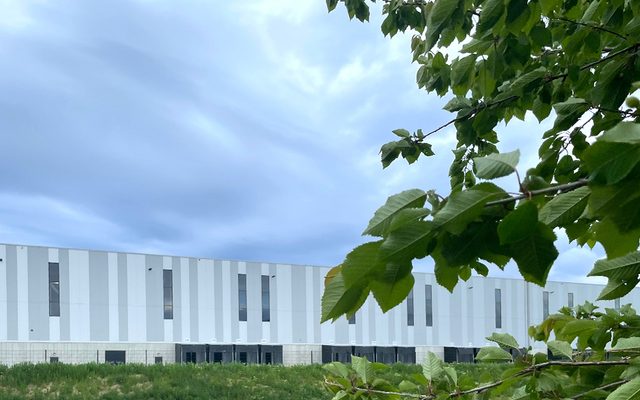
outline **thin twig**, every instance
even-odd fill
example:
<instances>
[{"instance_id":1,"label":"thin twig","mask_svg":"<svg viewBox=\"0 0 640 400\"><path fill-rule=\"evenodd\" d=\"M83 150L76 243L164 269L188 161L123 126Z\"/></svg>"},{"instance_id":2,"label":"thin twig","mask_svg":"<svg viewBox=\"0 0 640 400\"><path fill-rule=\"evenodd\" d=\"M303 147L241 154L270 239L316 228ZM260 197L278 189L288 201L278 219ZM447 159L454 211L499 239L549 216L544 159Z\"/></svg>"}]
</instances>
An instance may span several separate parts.
<instances>
[{"instance_id":1,"label":"thin twig","mask_svg":"<svg viewBox=\"0 0 640 400\"><path fill-rule=\"evenodd\" d=\"M552 186L547 188L530 191L519 195L493 201L486 203L485 207L497 205L506 204L519 200L534 197L539 195L550 194L562 193L574 190L580 187L585 186L589 183L587 179L582 179L574 182Z\"/></svg>"},{"instance_id":2,"label":"thin twig","mask_svg":"<svg viewBox=\"0 0 640 400\"><path fill-rule=\"evenodd\" d=\"M595 388L589 390L579 394L571 398L573 400L581 398L590 393L597 390L604 390L619 386L623 384L628 382L630 380L623 379L618 381L617 381Z\"/></svg>"},{"instance_id":3,"label":"thin twig","mask_svg":"<svg viewBox=\"0 0 640 400\"><path fill-rule=\"evenodd\" d=\"M554 20L558 20L583 26L602 31L616 36L624 40L628 40L629 39L625 36L621 34L608 29L598 25L585 23L569 19L562 17L557 17L555 18L551 18Z\"/></svg>"}]
</instances>

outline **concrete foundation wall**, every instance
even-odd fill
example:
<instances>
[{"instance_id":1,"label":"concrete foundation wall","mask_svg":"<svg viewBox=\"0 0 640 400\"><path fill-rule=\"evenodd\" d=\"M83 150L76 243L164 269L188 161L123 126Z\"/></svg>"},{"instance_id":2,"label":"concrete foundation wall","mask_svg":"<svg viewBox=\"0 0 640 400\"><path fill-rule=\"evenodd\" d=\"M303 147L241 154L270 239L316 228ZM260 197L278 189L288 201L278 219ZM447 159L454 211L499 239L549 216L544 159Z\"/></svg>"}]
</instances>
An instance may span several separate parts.
<instances>
[{"instance_id":1,"label":"concrete foundation wall","mask_svg":"<svg viewBox=\"0 0 640 400\"><path fill-rule=\"evenodd\" d=\"M175 345L162 343L72 343L26 342L0 342L0 364L9 366L21 363L37 363L50 362L52 357L56 357L59 362L71 364L94 363L105 363L105 350L126 351L126 363L155 364L155 357L162 357L162 363L175 363Z\"/></svg>"},{"instance_id":2,"label":"concrete foundation wall","mask_svg":"<svg viewBox=\"0 0 640 400\"><path fill-rule=\"evenodd\" d=\"M416 352L416 363L421 364L426 360L426 356L429 351L435 354L442 360L444 360L444 347L440 346L416 346L415 350Z\"/></svg>"},{"instance_id":3,"label":"concrete foundation wall","mask_svg":"<svg viewBox=\"0 0 640 400\"><path fill-rule=\"evenodd\" d=\"M322 362L322 345L283 345L283 364L288 366L293 365L320 363Z\"/></svg>"}]
</instances>

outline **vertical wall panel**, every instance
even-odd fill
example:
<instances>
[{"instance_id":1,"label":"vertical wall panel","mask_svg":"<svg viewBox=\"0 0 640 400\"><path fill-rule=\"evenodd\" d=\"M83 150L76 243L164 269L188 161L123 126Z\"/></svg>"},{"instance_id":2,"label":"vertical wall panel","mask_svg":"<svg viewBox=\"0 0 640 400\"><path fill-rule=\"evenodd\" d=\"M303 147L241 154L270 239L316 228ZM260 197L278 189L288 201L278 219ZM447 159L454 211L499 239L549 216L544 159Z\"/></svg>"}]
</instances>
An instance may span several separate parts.
<instances>
[{"instance_id":1,"label":"vertical wall panel","mask_svg":"<svg viewBox=\"0 0 640 400\"><path fill-rule=\"evenodd\" d=\"M111 341L119 341L119 323L118 306L119 308L118 299L118 255L115 253L108 253L108 259L107 257L108 267L108 301L109 339Z\"/></svg>"},{"instance_id":2,"label":"vertical wall panel","mask_svg":"<svg viewBox=\"0 0 640 400\"><path fill-rule=\"evenodd\" d=\"M145 341L147 336L146 323L146 278L147 268L145 265L145 256L140 254L127 254L127 279L128 321L128 340L131 342L141 342Z\"/></svg>"},{"instance_id":3,"label":"vertical wall panel","mask_svg":"<svg viewBox=\"0 0 640 400\"><path fill-rule=\"evenodd\" d=\"M320 344L321 342L320 319L321 321L321 299L323 291L324 277L329 270L328 268L314 268L314 277L313 275L314 282L313 286L314 288L314 292L313 296L314 300L314 339L313 343Z\"/></svg>"},{"instance_id":4,"label":"vertical wall panel","mask_svg":"<svg viewBox=\"0 0 640 400\"><path fill-rule=\"evenodd\" d=\"M181 260L179 257L172 257L173 281L173 300L174 304L173 311L173 340L176 342L184 342L183 330L182 330L184 314L182 273Z\"/></svg>"},{"instance_id":5,"label":"vertical wall panel","mask_svg":"<svg viewBox=\"0 0 640 400\"><path fill-rule=\"evenodd\" d=\"M200 342L211 343L216 335L214 325L215 317L214 294L214 261L206 259L198 259L197 265L198 269L198 291L199 303L198 308L199 332Z\"/></svg>"},{"instance_id":6,"label":"vertical wall panel","mask_svg":"<svg viewBox=\"0 0 640 400\"><path fill-rule=\"evenodd\" d=\"M228 319L226 320L229 325L230 331L230 341L235 342L240 339L239 305L238 286L238 279L239 269L238 262L232 260L229 265L229 276L225 282L225 286L229 287L229 295L228 297L230 314Z\"/></svg>"},{"instance_id":7,"label":"vertical wall panel","mask_svg":"<svg viewBox=\"0 0 640 400\"><path fill-rule=\"evenodd\" d=\"M190 277L189 259L182 257L180 259L181 293L181 301L182 323L181 321L182 329L182 341L187 342L191 342L191 336L190 291L190 282L189 275Z\"/></svg>"},{"instance_id":8,"label":"vertical wall panel","mask_svg":"<svg viewBox=\"0 0 640 400\"><path fill-rule=\"evenodd\" d=\"M59 265L60 283L59 287L60 293L60 316L59 320L60 328L60 340L65 341L71 340L71 323L70 286L69 257L69 249L60 249L58 253L59 261Z\"/></svg>"},{"instance_id":9,"label":"vertical wall panel","mask_svg":"<svg viewBox=\"0 0 640 400\"><path fill-rule=\"evenodd\" d=\"M313 280L314 267L311 266L299 267L303 269L305 273L304 277L306 297L305 308L304 313L306 329L306 333L302 339L304 343L314 343L314 325L318 323L314 318L314 278Z\"/></svg>"},{"instance_id":10,"label":"vertical wall panel","mask_svg":"<svg viewBox=\"0 0 640 400\"><path fill-rule=\"evenodd\" d=\"M89 251L89 291L90 307L89 311L90 315L90 340L95 341L107 341L109 337L109 274L108 255L104 252Z\"/></svg>"},{"instance_id":11,"label":"vertical wall panel","mask_svg":"<svg viewBox=\"0 0 640 400\"><path fill-rule=\"evenodd\" d=\"M90 341L90 293L89 288L90 284L89 277L89 252L82 250L69 250L69 292L70 314L70 341Z\"/></svg>"},{"instance_id":12,"label":"vertical wall panel","mask_svg":"<svg viewBox=\"0 0 640 400\"><path fill-rule=\"evenodd\" d=\"M28 313L29 317L28 324L28 336L29 340L38 341L44 341L49 340L49 278L48 273L49 253L47 248L41 247L30 246L27 251L28 267Z\"/></svg>"},{"instance_id":13,"label":"vertical wall panel","mask_svg":"<svg viewBox=\"0 0 640 400\"><path fill-rule=\"evenodd\" d=\"M306 288L305 279L306 277L305 268L301 266L291 266L291 280L289 288L290 292L292 295L291 307L292 313L292 323L290 327L293 335L293 343L304 343L305 341L307 329L306 320Z\"/></svg>"},{"instance_id":14,"label":"vertical wall panel","mask_svg":"<svg viewBox=\"0 0 640 400\"><path fill-rule=\"evenodd\" d=\"M270 296L271 320L269 324L270 326L270 338L272 343L282 343L279 339L278 333L279 319L278 293L278 276L279 272L277 268L276 264L269 264L270 282Z\"/></svg>"},{"instance_id":15,"label":"vertical wall panel","mask_svg":"<svg viewBox=\"0 0 640 400\"><path fill-rule=\"evenodd\" d=\"M18 290L17 283L17 247L12 245L6 245L6 271L7 305L7 340L18 340L18 298L17 294Z\"/></svg>"},{"instance_id":16,"label":"vertical wall panel","mask_svg":"<svg viewBox=\"0 0 640 400\"><path fill-rule=\"evenodd\" d=\"M118 252L117 259L118 297L118 314L119 320L118 324L119 328L119 340L124 342L129 340L128 329L129 324L128 307L128 261L127 254L119 253Z\"/></svg>"},{"instance_id":17,"label":"vertical wall panel","mask_svg":"<svg viewBox=\"0 0 640 400\"><path fill-rule=\"evenodd\" d=\"M6 249L6 245L0 245L0 341L4 341L7 340L7 325L8 321L7 308L7 272Z\"/></svg>"},{"instance_id":18,"label":"vertical wall panel","mask_svg":"<svg viewBox=\"0 0 640 400\"><path fill-rule=\"evenodd\" d=\"M163 287L163 260L162 256L153 256L147 255L145 258L145 264L146 270L145 274L146 280L146 325L147 335L146 340L156 342L164 340L164 310Z\"/></svg>"},{"instance_id":19,"label":"vertical wall panel","mask_svg":"<svg viewBox=\"0 0 640 400\"><path fill-rule=\"evenodd\" d=\"M190 324L191 342L200 342L199 333L198 306L198 267L197 260L193 258L188 258L189 266L189 285L190 291L189 296Z\"/></svg>"},{"instance_id":20,"label":"vertical wall panel","mask_svg":"<svg viewBox=\"0 0 640 400\"><path fill-rule=\"evenodd\" d=\"M223 279L222 274L223 266L223 262L219 260L215 260L214 265L214 280L213 284L214 306L214 313L213 317L215 334L215 342L222 342L224 337L223 327L225 322L223 318L223 310L224 306L223 297Z\"/></svg>"},{"instance_id":21,"label":"vertical wall panel","mask_svg":"<svg viewBox=\"0 0 640 400\"><path fill-rule=\"evenodd\" d=\"M232 331L231 326L232 318L237 321L237 310L235 313L232 308L232 304L237 304L237 294L231 288L232 281L231 270L231 261L222 261L221 264L222 269L221 273L222 291L222 320L224 321L223 326L223 336L217 340L227 342L232 342ZM236 296L233 301L232 296ZM233 279L237 279L234 275Z\"/></svg>"},{"instance_id":22,"label":"vertical wall panel","mask_svg":"<svg viewBox=\"0 0 640 400\"><path fill-rule=\"evenodd\" d=\"M292 276L291 278L292 265L277 264L278 273L276 278L278 290L277 291L277 299L279 312L278 319L278 339L280 343L294 343L292 332L293 328L292 305L292 293L291 289L292 285Z\"/></svg>"},{"instance_id":23,"label":"vertical wall panel","mask_svg":"<svg viewBox=\"0 0 640 400\"><path fill-rule=\"evenodd\" d=\"M49 316L49 341L57 342L61 340L60 333L60 315L56 316ZM55 263L59 263L59 249L55 248L48 248L48 262ZM60 290L59 284L57 289ZM58 299L60 302L60 297ZM57 271L60 273L60 270ZM57 278L60 279L60 277Z\"/></svg>"},{"instance_id":24,"label":"vertical wall panel","mask_svg":"<svg viewBox=\"0 0 640 400\"><path fill-rule=\"evenodd\" d=\"M28 270L28 251L26 246L17 246L17 298L18 340L25 341L29 339L29 329L28 288L29 290L28 281L29 277Z\"/></svg>"},{"instance_id":25,"label":"vertical wall panel","mask_svg":"<svg viewBox=\"0 0 640 400\"><path fill-rule=\"evenodd\" d=\"M262 303L261 280L262 270L260 264L251 262L246 263L247 287L247 343L259 343L262 336Z\"/></svg>"}]
</instances>

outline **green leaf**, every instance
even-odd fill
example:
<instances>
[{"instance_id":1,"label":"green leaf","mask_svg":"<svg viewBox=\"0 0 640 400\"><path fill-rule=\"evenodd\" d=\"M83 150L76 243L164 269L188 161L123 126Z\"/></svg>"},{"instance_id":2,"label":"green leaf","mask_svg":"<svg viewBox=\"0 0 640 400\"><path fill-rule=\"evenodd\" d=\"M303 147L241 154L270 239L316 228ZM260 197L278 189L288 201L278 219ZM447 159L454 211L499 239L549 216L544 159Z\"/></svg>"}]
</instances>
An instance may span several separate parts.
<instances>
[{"instance_id":1,"label":"green leaf","mask_svg":"<svg viewBox=\"0 0 640 400\"><path fill-rule=\"evenodd\" d=\"M570 343L563 341L555 340L546 342L547 346L551 351L553 355L558 356L562 355L572 360L573 354L573 350Z\"/></svg>"},{"instance_id":2,"label":"green leaf","mask_svg":"<svg viewBox=\"0 0 640 400\"><path fill-rule=\"evenodd\" d=\"M444 369L445 372L450 381L453 386L457 386L458 382L458 377L455 368L449 366L445 366Z\"/></svg>"},{"instance_id":3,"label":"green leaf","mask_svg":"<svg viewBox=\"0 0 640 400\"><path fill-rule=\"evenodd\" d=\"M503 347L506 347L518 350L520 347L516 340L512 335L505 333L497 333L493 332L492 335L486 338L488 340L496 343Z\"/></svg>"},{"instance_id":4,"label":"green leaf","mask_svg":"<svg viewBox=\"0 0 640 400\"><path fill-rule=\"evenodd\" d=\"M607 396L606 400L636 400L640 399L640 378L636 378L632 380L619 387Z\"/></svg>"},{"instance_id":5,"label":"green leaf","mask_svg":"<svg viewBox=\"0 0 640 400\"><path fill-rule=\"evenodd\" d=\"M345 288L344 282L342 274L337 274L326 286L322 298L322 316L321 323L330 319L335 320L341 316L350 312L353 312L358 309L368 296L369 290L366 286L354 286L349 288Z\"/></svg>"},{"instance_id":6,"label":"green leaf","mask_svg":"<svg viewBox=\"0 0 640 400\"><path fill-rule=\"evenodd\" d=\"M637 249L640 239L640 229L636 229L628 232L622 233L610 217L606 217L594 225L595 235L595 239L602 244L609 259L623 256Z\"/></svg>"},{"instance_id":7,"label":"green leaf","mask_svg":"<svg viewBox=\"0 0 640 400\"><path fill-rule=\"evenodd\" d=\"M496 153L488 155L484 157L478 157L473 159L474 163L474 168L476 176L482 179L493 179L509 175L514 172L519 161L520 154L519 150L507 153Z\"/></svg>"},{"instance_id":8,"label":"green leaf","mask_svg":"<svg viewBox=\"0 0 640 400\"><path fill-rule=\"evenodd\" d=\"M597 328L598 330L598 322L594 320L586 319L579 319L577 320L573 320L567 323L562 329L559 334L562 338L568 342L572 342L577 337L584 337L582 336L590 337Z\"/></svg>"},{"instance_id":9,"label":"green leaf","mask_svg":"<svg viewBox=\"0 0 640 400\"><path fill-rule=\"evenodd\" d=\"M488 0L484 2L482 10L477 27L477 32L480 33L492 29L497 22L505 11L505 7L504 0Z\"/></svg>"},{"instance_id":10,"label":"green leaf","mask_svg":"<svg viewBox=\"0 0 640 400\"><path fill-rule=\"evenodd\" d=\"M405 129L397 129L392 131L392 133L402 138L410 138L410 132Z\"/></svg>"},{"instance_id":11,"label":"green leaf","mask_svg":"<svg viewBox=\"0 0 640 400\"><path fill-rule=\"evenodd\" d=\"M433 234L432 228L433 224L429 221L413 221L405 224L401 227L392 231L391 232L380 248L380 255L382 259L403 259L422 258L428 254L428 243L432 240Z\"/></svg>"},{"instance_id":12,"label":"green leaf","mask_svg":"<svg viewBox=\"0 0 640 400\"><path fill-rule=\"evenodd\" d=\"M638 123L627 121L623 121L618 124L613 128L607 131L599 137L598 141L609 142L613 142L631 144L640 144L640 124Z\"/></svg>"},{"instance_id":13,"label":"green leaf","mask_svg":"<svg viewBox=\"0 0 640 400\"><path fill-rule=\"evenodd\" d=\"M598 141L585 150L582 157L587 170L591 173L591 180L598 182L602 182L608 185L616 184L627 177L640 160L640 145L634 145L618 142Z\"/></svg>"},{"instance_id":14,"label":"green leaf","mask_svg":"<svg viewBox=\"0 0 640 400\"><path fill-rule=\"evenodd\" d=\"M388 232L389 225L394 216L402 210L406 208L418 208L424 206L426 199L426 194L423 190L417 189L411 189L389 197L384 205L377 210L362 235L385 236Z\"/></svg>"},{"instance_id":15,"label":"green leaf","mask_svg":"<svg viewBox=\"0 0 640 400\"><path fill-rule=\"evenodd\" d=\"M540 211L539 216L540 221L551 227L555 227L560 226L574 222L582 213L587 204L591 190L585 186L572 191L560 194L544 205Z\"/></svg>"},{"instance_id":16,"label":"green leaf","mask_svg":"<svg viewBox=\"0 0 640 400\"><path fill-rule=\"evenodd\" d=\"M631 276L626 279L619 279L609 278L607 284L604 288L599 295L598 300L612 300L620 298L631 292L636 286L640 281L638 277Z\"/></svg>"},{"instance_id":17,"label":"green leaf","mask_svg":"<svg viewBox=\"0 0 640 400\"><path fill-rule=\"evenodd\" d=\"M351 356L352 366L353 369L360 378L366 384L371 382L373 377L373 368L371 363L364 357L360 357L353 355Z\"/></svg>"},{"instance_id":18,"label":"green leaf","mask_svg":"<svg viewBox=\"0 0 640 400\"><path fill-rule=\"evenodd\" d=\"M475 65L476 55L472 53L472 55L467 56L460 59L454 63L451 72L451 85L456 86L468 81L470 75L473 70Z\"/></svg>"},{"instance_id":19,"label":"green leaf","mask_svg":"<svg viewBox=\"0 0 640 400\"><path fill-rule=\"evenodd\" d=\"M608 260L600 260L596 262L594 268L587 276L604 276L606 277L621 280L640 275L640 252L636 251L624 256Z\"/></svg>"},{"instance_id":20,"label":"green leaf","mask_svg":"<svg viewBox=\"0 0 640 400\"><path fill-rule=\"evenodd\" d=\"M477 190L468 190L459 192L452 194L443 208L434 215L433 222L435 228L442 228L451 233L456 234L460 234L470 222L479 217L483 210L484 205L496 194Z\"/></svg>"},{"instance_id":21,"label":"green leaf","mask_svg":"<svg viewBox=\"0 0 640 400\"><path fill-rule=\"evenodd\" d=\"M350 396L349 395L346 391L342 390L341 390L337 392L332 399L333 400L341 400L346 399Z\"/></svg>"},{"instance_id":22,"label":"green leaf","mask_svg":"<svg viewBox=\"0 0 640 400\"><path fill-rule=\"evenodd\" d=\"M344 364L337 362L334 362L323 365L322 368L332 374L339 377L348 378L350 374L348 369Z\"/></svg>"},{"instance_id":23,"label":"green leaf","mask_svg":"<svg viewBox=\"0 0 640 400\"><path fill-rule=\"evenodd\" d=\"M369 283L371 291L383 312L386 312L399 304L405 299L413 287L415 281L413 276L410 272L412 267L410 262L391 262L386 264L386 271L381 277L373 280Z\"/></svg>"},{"instance_id":24,"label":"green leaf","mask_svg":"<svg viewBox=\"0 0 640 400\"><path fill-rule=\"evenodd\" d=\"M336 5L337 7L338 0L326 0L327 7L329 12L335 9Z\"/></svg>"},{"instance_id":25,"label":"green leaf","mask_svg":"<svg viewBox=\"0 0 640 400\"><path fill-rule=\"evenodd\" d=\"M446 25L450 23L450 19L459 6L460 0L436 0L434 3L429 16L427 37L425 46L426 50L431 50L437 41L440 34L446 26Z\"/></svg>"},{"instance_id":26,"label":"green leaf","mask_svg":"<svg viewBox=\"0 0 640 400\"><path fill-rule=\"evenodd\" d=\"M342 264L342 275L344 280L344 284L346 288L356 285L361 285L362 281L368 276L384 267L384 263L381 263L378 257L382 241L366 243L355 248L348 254Z\"/></svg>"},{"instance_id":27,"label":"green leaf","mask_svg":"<svg viewBox=\"0 0 640 400\"><path fill-rule=\"evenodd\" d=\"M550 269L558 254L554 244L556 238L551 228L538 221L537 206L532 202L525 202L504 218L497 228L501 244L508 245L510 254L516 262L522 276L528 281L544 286Z\"/></svg>"},{"instance_id":28,"label":"green leaf","mask_svg":"<svg viewBox=\"0 0 640 400\"><path fill-rule=\"evenodd\" d=\"M505 217L498 226L498 233L501 244L509 244L517 242L532 236L538 222L537 207L533 202L525 202L520 205Z\"/></svg>"},{"instance_id":29,"label":"green leaf","mask_svg":"<svg viewBox=\"0 0 640 400\"><path fill-rule=\"evenodd\" d=\"M558 131L566 130L572 127L587 110L589 106L588 102L584 99L572 97L565 101L564 102L556 103L553 107L557 115L554 125L554 129Z\"/></svg>"},{"instance_id":30,"label":"green leaf","mask_svg":"<svg viewBox=\"0 0 640 400\"><path fill-rule=\"evenodd\" d=\"M612 350L622 351L631 350L640 350L640 337L634 336L636 337L625 338L621 338L617 341L616 345L612 347Z\"/></svg>"},{"instance_id":31,"label":"green leaf","mask_svg":"<svg viewBox=\"0 0 640 400\"><path fill-rule=\"evenodd\" d=\"M398 386L398 389L402 392L412 392L418 390L418 386L414 383L410 381L406 380L402 380Z\"/></svg>"},{"instance_id":32,"label":"green leaf","mask_svg":"<svg viewBox=\"0 0 640 400\"><path fill-rule=\"evenodd\" d=\"M437 355L430 351L428 351L426 355L425 360L422 365L423 374L429 382L432 382L440 377L445 372L443 367L443 363Z\"/></svg>"},{"instance_id":33,"label":"green leaf","mask_svg":"<svg viewBox=\"0 0 640 400\"><path fill-rule=\"evenodd\" d=\"M510 353L499 347L482 347L475 357L476 361L489 362L493 362L512 361L513 359Z\"/></svg>"}]
</instances>

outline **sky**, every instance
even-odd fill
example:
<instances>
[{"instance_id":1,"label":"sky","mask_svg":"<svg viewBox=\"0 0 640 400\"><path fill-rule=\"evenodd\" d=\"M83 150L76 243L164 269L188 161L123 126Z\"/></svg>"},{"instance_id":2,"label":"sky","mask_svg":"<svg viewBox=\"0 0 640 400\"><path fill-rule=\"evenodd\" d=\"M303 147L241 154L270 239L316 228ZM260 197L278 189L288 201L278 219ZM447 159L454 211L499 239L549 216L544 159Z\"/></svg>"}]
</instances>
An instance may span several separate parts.
<instances>
[{"instance_id":1,"label":"sky","mask_svg":"<svg viewBox=\"0 0 640 400\"><path fill-rule=\"evenodd\" d=\"M163 0L91 1L0 0L0 242L328 266L339 264L351 248L368 240L360 235L374 212L390 195L411 188L434 189L448 194L447 172L455 142L455 131L446 128L432 138L436 157L425 158L408 168L402 159L383 171L379 161L379 147L394 138L390 131L397 128L430 130L448 121L452 115L440 109L448 100L418 89L415 82L416 65L411 63L409 36L399 35L390 40L380 34L380 6L373 7L371 23L350 22L343 8L328 14L323 0L181 1ZM559 232L560 256L549 278L556 280L584 281L595 260L604 256L601 249L576 248ZM522 148L521 171L537 162L525 150L535 147L546 128L532 117L500 127L502 152ZM517 269L512 264L503 271L492 271L492 276L517 277ZM433 265L429 259L417 262L417 269L429 271Z\"/></svg>"}]
</instances>

